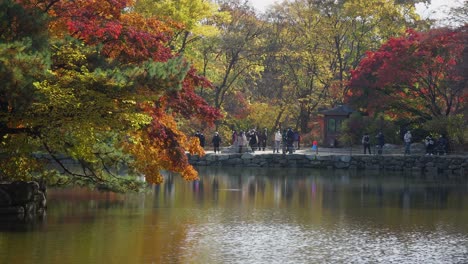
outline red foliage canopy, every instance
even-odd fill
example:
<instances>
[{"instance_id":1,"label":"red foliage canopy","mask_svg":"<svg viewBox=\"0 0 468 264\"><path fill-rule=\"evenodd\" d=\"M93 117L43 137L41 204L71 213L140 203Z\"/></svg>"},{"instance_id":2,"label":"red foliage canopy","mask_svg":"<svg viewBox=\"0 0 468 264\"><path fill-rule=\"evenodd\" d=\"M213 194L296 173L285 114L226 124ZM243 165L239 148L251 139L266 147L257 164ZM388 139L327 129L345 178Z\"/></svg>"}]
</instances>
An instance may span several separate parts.
<instances>
[{"instance_id":1,"label":"red foliage canopy","mask_svg":"<svg viewBox=\"0 0 468 264\"><path fill-rule=\"evenodd\" d=\"M367 52L366 56L355 70L351 72L352 76L349 85L348 102L371 113L383 112L396 118L403 117L429 119L439 116L446 116L459 113L466 108L467 96L466 59L467 27L462 27L457 30L441 29L435 29L428 32L417 32L411 29L407 31L405 36L391 39L377 51Z\"/></svg>"}]
</instances>

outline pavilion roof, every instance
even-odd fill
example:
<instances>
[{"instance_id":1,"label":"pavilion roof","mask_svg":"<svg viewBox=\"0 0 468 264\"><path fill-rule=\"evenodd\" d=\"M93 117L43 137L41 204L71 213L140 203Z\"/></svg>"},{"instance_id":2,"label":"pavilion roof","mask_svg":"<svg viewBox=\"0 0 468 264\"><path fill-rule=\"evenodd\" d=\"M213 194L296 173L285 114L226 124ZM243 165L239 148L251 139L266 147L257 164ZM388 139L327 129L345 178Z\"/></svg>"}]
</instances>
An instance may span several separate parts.
<instances>
[{"instance_id":1,"label":"pavilion roof","mask_svg":"<svg viewBox=\"0 0 468 264\"><path fill-rule=\"evenodd\" d=\"M346 116L356 111L346 105L339 105L335 107L330 109L326 109L319 112L320 114L327 115L346 115Z\"/></svg>"}]
</instances>

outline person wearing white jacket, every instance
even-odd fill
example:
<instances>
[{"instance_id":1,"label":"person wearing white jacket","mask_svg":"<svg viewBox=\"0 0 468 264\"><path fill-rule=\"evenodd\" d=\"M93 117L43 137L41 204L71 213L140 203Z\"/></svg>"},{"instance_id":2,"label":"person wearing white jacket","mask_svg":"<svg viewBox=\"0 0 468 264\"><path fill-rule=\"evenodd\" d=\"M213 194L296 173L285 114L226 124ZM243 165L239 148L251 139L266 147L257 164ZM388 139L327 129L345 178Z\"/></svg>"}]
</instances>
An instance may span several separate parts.
<instances>
[{"instance_id":1,"label":"person wearing white jacket","mask_svg":"<svg viewBox=\"0 0 468 264\"><path fill-rule=\"evenodd\" d=\"M246 151L247 149L247 147L248 141L244 131L241 131L239 136L238 137L238 141L239 153L242 153Z\"/></svg>"},{"instance_id":2,"label":"person wearing white jacket","mask_svg":"<svg viewBox=\"0 0 468 264\"><path fill-rule=\"evenodd\" d=\"M274 144L273 153L275 153L275 150L278 154L279 152L280 146L282 139L282 135L280 131L280 129L278 129L275 133L274 140Z\"/></svg>"}]
</instances>

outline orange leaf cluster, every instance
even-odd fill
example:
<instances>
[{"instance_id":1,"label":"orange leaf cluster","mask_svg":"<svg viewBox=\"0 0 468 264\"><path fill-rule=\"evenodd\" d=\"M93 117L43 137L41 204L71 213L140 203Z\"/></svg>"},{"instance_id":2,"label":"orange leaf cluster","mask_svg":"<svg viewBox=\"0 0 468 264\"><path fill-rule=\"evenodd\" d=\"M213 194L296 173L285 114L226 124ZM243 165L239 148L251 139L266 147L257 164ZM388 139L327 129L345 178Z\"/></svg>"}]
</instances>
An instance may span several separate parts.
<instances>
[{"instance_id":1,"label":"orange leaf cluster","mask_svg":"<svg viewBox=\"0 0 468 264\"><path fill-rule=\"evenodd\" d=\"M177 125L173 117L163 112L156 108L151 109L152 115L158 117L153 119L153 125L145 131L140 131L131 135L132 140L124 143L124 148L135 157L133 164L138 171L145 175L147 181L151 183L157 184L161 183L163 179L160 173L161 170L170 170L178 173L186 180L194 180L198 179L198 172L189 164L185 149L192 154L204 155L204 151L198 143L196 138L190 138L178 130Z\"/></svg>"}]
</instances>

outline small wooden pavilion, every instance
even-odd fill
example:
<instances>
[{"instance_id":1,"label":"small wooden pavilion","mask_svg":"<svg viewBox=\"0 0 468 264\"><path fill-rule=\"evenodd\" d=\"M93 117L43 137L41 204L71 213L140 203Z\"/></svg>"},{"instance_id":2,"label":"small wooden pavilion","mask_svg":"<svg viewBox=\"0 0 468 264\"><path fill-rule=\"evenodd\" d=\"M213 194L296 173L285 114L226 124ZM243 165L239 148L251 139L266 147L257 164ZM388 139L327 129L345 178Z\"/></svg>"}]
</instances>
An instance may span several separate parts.
<instances>
[{"instance_id":1,"label":"small wooden pavilion","mask_svg":"<svg viewBox=\"0 0 468 264\"><path fill-rule=\"evenodd\" d=\"M326 109L319 112L323 116L322 137L324 146L334 147L338 147L338 139L340 135L343 120L347 119L355 111L346 105L339 105L331 109Z\"/></svg>"}]
</instances>

